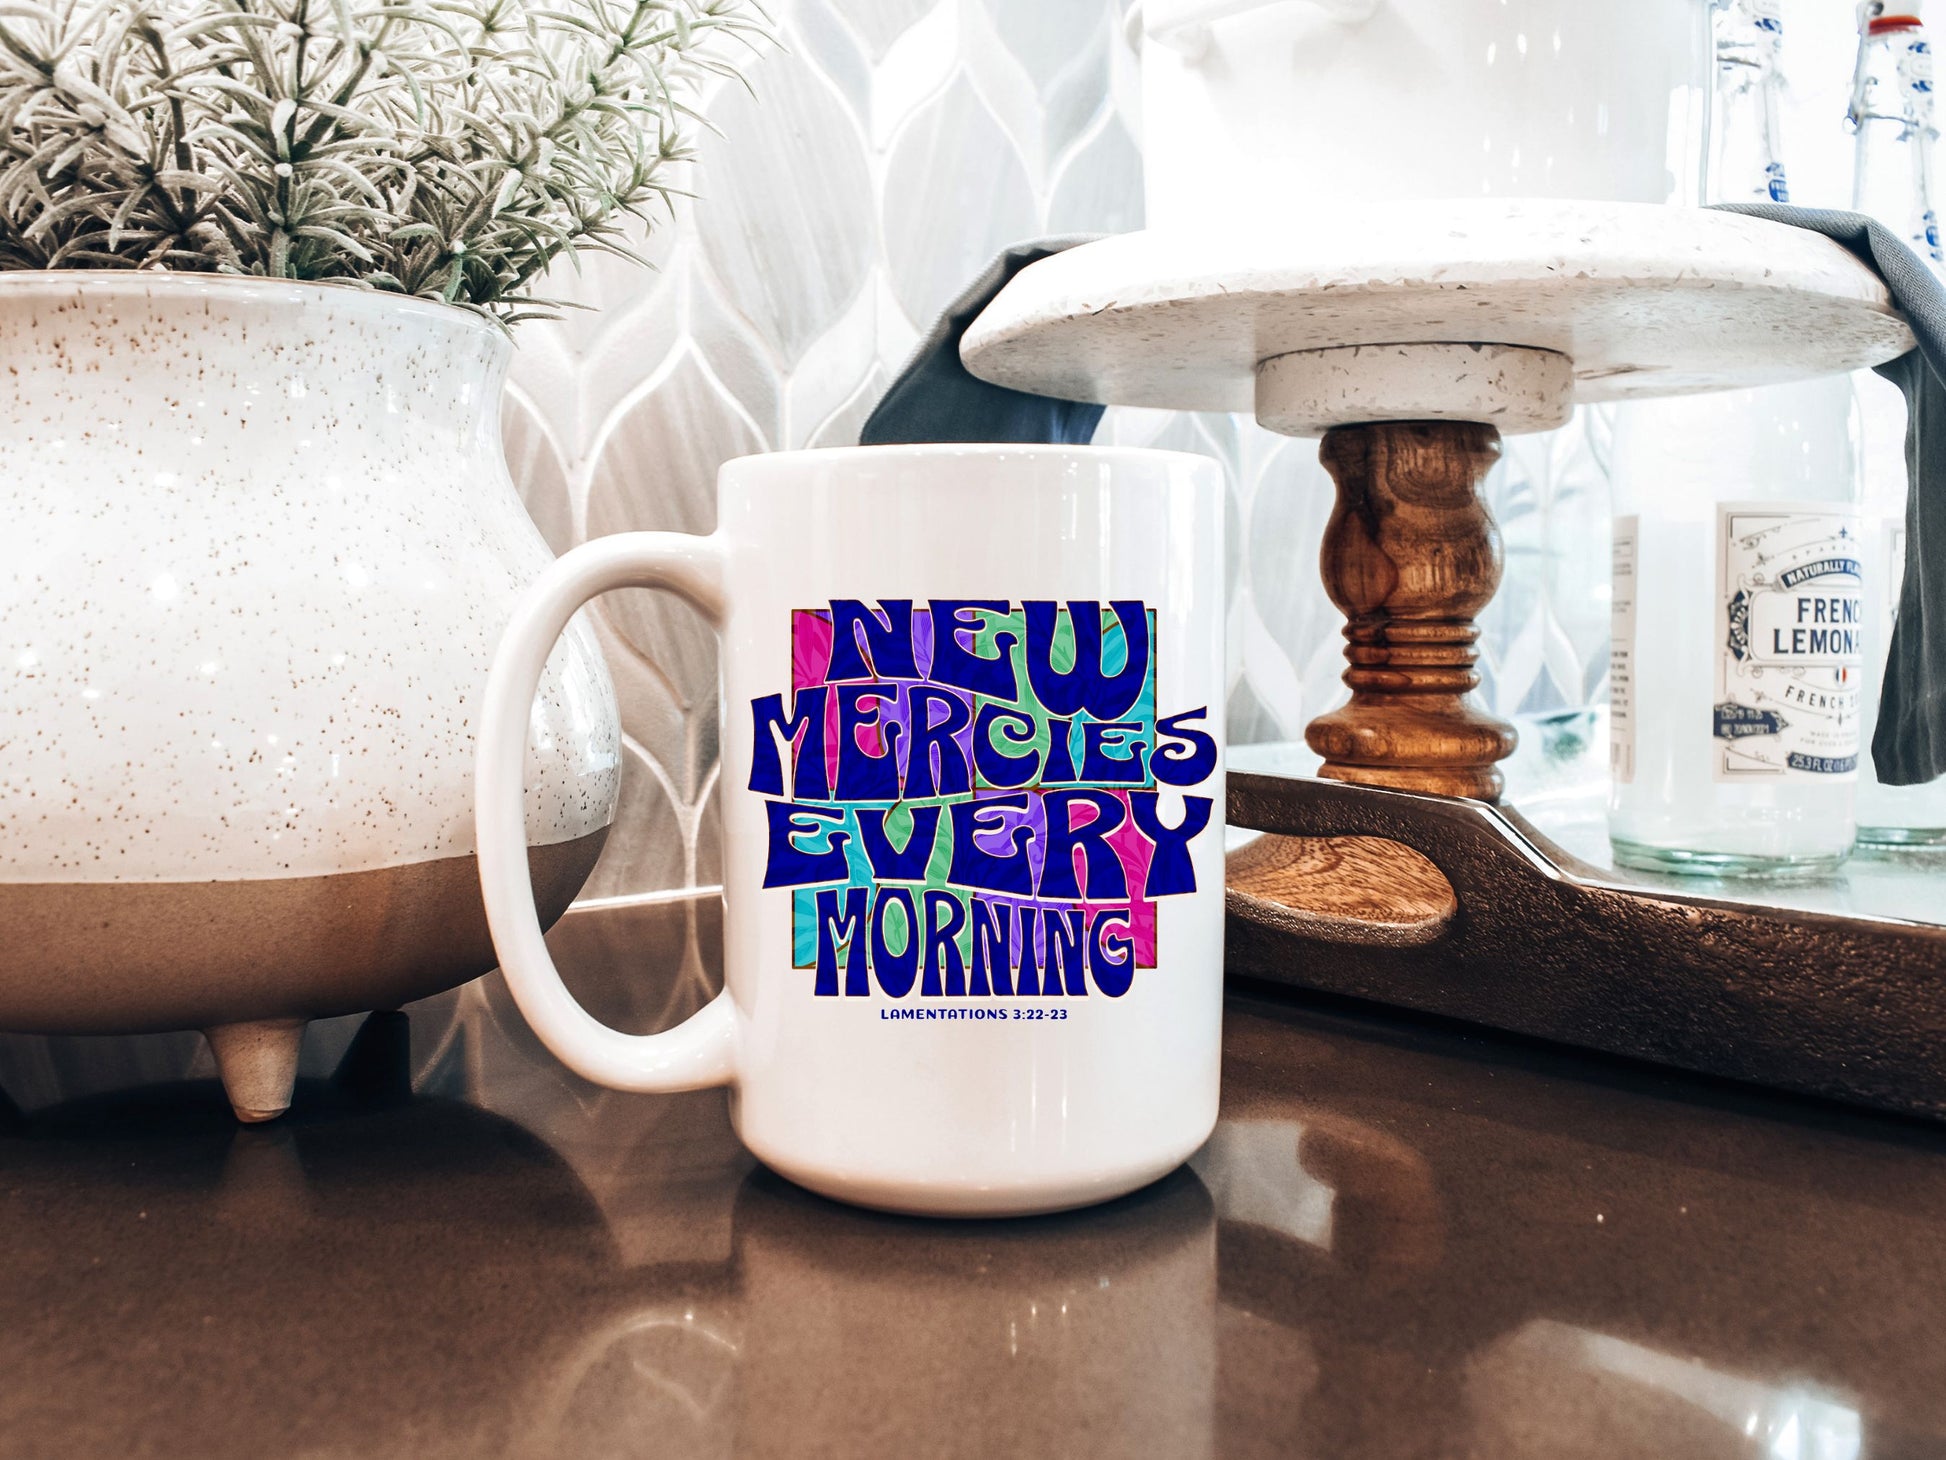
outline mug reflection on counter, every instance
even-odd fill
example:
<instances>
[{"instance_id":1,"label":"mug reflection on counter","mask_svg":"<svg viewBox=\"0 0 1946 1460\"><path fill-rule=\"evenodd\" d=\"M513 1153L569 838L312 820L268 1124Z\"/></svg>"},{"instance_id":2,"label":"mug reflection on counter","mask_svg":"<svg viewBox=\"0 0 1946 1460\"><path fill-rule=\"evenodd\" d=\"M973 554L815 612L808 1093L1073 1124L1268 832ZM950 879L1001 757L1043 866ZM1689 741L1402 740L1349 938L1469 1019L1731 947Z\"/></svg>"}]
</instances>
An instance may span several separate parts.
<instances>
[{"instance_id":1,"label":"mug reflection on counter","mask_svg":"<svg viewBox=\"0 0 1946 1460\"><path fill-rule=\"evenodd\" d=\"M1083 1440L1092 1454L1215 1455L1216 1294L1215 1221L1208 1193L1187 1171L1092 1212L995 1225L878 1216L825 1201L760 1170L736 1194L732 1300L654 1302L603 1324L559 1364L531 1413L535 1451L590 1454L630 1436L655 1435L658 1455L696 1457L789 1451L803 1437L847 1435L859 1454L920 1454L950 1431L956 1452L1025 1455L1066 1453Z\"/></svg>"},{"instance_id":2,"label":"mug reflection on counter","mask_svg":"<svg viewBox=\"0 0 1946 1460\"><path fill-rule=\"evenodd\" d=\"M1365 1124L1321 1112L1300 1120L1224 1120L1187 1170L1103 1208L994 1226L875 1215L831 1203L757 1170L736 1189L729 1275L714 1282L715 1301L656 1300L605 1320L554 1366L530 1412L532 1448L549 1453L590 1453L631 1436L655 1434L660 1456L713 1457L790 1448L796 1437L845 1434L854 1454L919 1454L950 1430L956 1452L1029 1455L1072 1452L1198 1457L1223 1454L1218 1361L1275 1366L1295 1435L1318 1370L1302 1332L1270 1332L1218 1289L1218 1245L1290 1242L1372 1291L1393 1290L1439 1263L1444 1230L1429 1168L1409 1147Z\"/></svg>"}]
</instances>

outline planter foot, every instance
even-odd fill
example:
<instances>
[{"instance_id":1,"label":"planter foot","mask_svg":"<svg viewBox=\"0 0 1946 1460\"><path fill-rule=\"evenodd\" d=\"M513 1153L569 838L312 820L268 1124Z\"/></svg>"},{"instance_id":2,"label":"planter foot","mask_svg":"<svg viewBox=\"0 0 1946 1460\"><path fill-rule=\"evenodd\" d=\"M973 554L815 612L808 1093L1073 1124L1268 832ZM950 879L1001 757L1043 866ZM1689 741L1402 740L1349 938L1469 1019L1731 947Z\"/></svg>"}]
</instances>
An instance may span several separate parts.
<instances>
[{"instance_id":1,"label":"planter foot","mask_svg":"<svg viewBox=\"0 0 1946 1460\"><path fill-rule=\"evenodd\" d=\"M210 1027L203 1032L217 1064L219 1074L237 1119L246 1123L259 1123L280 1117L290 1106L306 1020L285 1019L256 1021Z\"/></svg>"}]
</instances>

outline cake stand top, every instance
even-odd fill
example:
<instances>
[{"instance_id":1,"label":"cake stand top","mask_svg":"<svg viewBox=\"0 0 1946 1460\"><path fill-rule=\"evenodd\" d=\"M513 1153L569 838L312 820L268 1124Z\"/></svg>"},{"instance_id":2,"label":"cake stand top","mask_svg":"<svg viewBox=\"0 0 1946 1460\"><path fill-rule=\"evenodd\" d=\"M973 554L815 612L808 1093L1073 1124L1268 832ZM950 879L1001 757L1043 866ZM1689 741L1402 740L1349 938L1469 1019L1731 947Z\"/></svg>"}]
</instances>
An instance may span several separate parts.
<instances>
[{"instance_id":1,"label":"cake stand top","mask_svg":"<svg viewBox=\"0 0 1946 1460\"><path fill-rule=\"evenodd\" d=\"M1256 385L1259 364L1274 357L1354 346L1488 344L1563 355L1560 390L1583 402L1676 394L1789 381L1881 363L1912 348L1912 337L1879 278L1837 243L1807 230L1741 215L1675 206L1548 200L1476 200L1359 205L1222 231L1152 230L1108 238L1054 255L1023 269L976 320L962 341L962 358L973 374L1002 385L1068 399L1183 409L1249 411L1255 398L1268 424L1276 424ZM1397 372L1376 363L1367 396L1383 398ZM1354 356L1348 351L1328 359L1335 377ZM1307 366L1307 391L1323 389Z\"/></svg>"}]
</instances>

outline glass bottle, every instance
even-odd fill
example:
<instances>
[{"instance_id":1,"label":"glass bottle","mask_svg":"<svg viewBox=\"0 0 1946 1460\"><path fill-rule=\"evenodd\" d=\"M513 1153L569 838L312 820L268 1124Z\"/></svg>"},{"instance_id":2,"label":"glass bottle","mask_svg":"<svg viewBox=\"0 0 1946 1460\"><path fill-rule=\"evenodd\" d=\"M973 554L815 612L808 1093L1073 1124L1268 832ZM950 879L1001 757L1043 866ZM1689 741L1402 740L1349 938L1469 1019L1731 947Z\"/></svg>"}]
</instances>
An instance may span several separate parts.
<instances>
[{"instance_id":1,"label":"glass bottle","mask_svg":"<svg viewBox=\"0 0 1946 1460\"><path fill-rule=\"evenodd\" d=\"M1930 166L1933 131L1933 62L1922 21L1910 12L1886 16L1886 0L1865 0L1859 5L1860 37L1848 121L1854 135L1852 209L1870 214L1902 237L1915 252L1938 268L1943 262L1937 222L1932 203Z\"/></svg>"},{"instance_id":2,"label":"glass bottle","mask_svg":"<svg viewBox=\"0 0 1946 1460\"><path fill-rule=\"evenodd\" d=\"M1716 67L1714 95L1709 119L1711 152L1706 187L1711 202L1790 201L1779 141L1779 58L1783 35L1780 0L1713 0L1712 17Z\"/></svg>"},{"instance_id":3,"label":"glass bottle","mask_svg":"<svg viewBox=\"0 0 1946 1460\"><path fill-rule=\"evenodd\" d=\"M1848 119L1855 135L1852 209L1877 217L1938 270L1943 265L1936 219L1932 206L1930 161L1933 132L1932 55L1921 22L1911 14L1885 15L1885 0L1866 0L1858 7L1860 42ZM1854 376L1861 426L1864 539L1869 555L1865 611L1867 667L1861 699L1861 721L1867 742L1877 716L1880 686L1903 575L1908 481L1904 453L1906 407L1900 390L1868 370ZM1868 750L1861 759L1857 803L1859 845L1874 850L1946 848L1946 779L1925 786L1889 787L1878 782Z\"/></svg>"},{"instance_id":4,"label":"glass bottle","mask_svg":"<svg viewBox=\"0 0 1946 1460\"><path fill-rule=\"evenodd\" d=\"M1615 489L1610 836L1617 864L1641 869L1715 876L1800 877L1835 870L1853 847L1863 604L1852 389L1842 377L1629 405L1617 413L1612 474ZM1783 31L1776 0L1720 0L1715 14L1718 63L1709 194L1712 201L1789 200L1777 125L1778 57Z\"/></svg>"}]
</instances>

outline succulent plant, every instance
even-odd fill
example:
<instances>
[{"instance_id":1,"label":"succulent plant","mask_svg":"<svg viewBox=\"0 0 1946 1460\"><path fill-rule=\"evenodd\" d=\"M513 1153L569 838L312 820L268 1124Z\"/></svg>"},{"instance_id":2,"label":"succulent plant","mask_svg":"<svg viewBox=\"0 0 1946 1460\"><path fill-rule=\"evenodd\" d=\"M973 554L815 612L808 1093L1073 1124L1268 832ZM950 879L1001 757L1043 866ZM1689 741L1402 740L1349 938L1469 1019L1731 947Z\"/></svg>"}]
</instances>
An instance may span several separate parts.
<instances>
[{"instance_id":1,"label":"succulent plant","mask_svg":"<svg viewBox=\"0 0 1946 1460\"><path fill-rule=\"evenodd\" d=\"M0 269L160 267L349 283L476 307L509 321L551 307L530 291L554 260L585 246L633 256L627 226L670 198L673 165L687 157L697 88L711 73L733 75L734 42L754 47L768 30L751 0L0 0Z\"/></svg>"}]
</instances>

